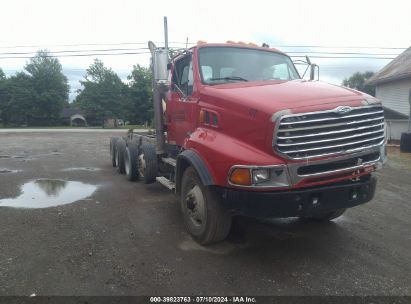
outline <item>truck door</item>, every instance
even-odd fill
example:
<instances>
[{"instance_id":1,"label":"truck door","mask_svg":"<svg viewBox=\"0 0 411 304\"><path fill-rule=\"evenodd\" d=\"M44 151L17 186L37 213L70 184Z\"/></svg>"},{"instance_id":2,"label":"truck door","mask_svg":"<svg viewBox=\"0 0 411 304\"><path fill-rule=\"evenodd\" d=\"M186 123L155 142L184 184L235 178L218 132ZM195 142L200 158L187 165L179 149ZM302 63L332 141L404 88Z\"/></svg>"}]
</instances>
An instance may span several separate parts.
<instances>
[{"instance_id":1,"label":"truck door","mask_svg":"<svg viewBox=\"0 0 411 304\"><path fill-rule=\"evenodd\" d=\"M194 129L194 118L195 108L197 105L197 100L192 98L193 88L193 80L192 57L190 53L182 58L175 62L172 75L172 88L169 92L167 98L167 107L166 120L168 135L168 139L169 143L183 146L184 141Z\"/></svg>"}]
</instances>

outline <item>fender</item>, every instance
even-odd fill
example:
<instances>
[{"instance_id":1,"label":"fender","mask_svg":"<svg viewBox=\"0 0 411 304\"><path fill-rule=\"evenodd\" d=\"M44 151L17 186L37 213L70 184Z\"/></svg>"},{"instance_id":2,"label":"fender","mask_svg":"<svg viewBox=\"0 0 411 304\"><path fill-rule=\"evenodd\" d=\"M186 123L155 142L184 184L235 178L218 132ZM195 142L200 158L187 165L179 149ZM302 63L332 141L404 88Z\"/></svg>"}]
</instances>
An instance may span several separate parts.
<instances>
[{"instance_id":1,"label":"fender","mask_svg":"<svg viewBox=\"0 0 411 304\"><path fill-rule=\"evenodd\" d=\"M189 149L184 151L178 155L177 159L176 170L176 193L180 194L182 176L187 166L192 166L196 171L200 178L203 185L208 186L214 185L214 181L209 169L206 164L200 156L193 150Z\"/></svg>"},{"instance_id":2,"label":"fender","mask_svg":"<svg viewBox=\"0 0 411 304\"><path fill-rule=\"evenodd\" d=\"M186 141L184 147L186 151L190 150L194 150L196 155L200 156L202 160L212 177L213 185L225 187L229 186L227 180L229 171L233 165L277 165L284 164L284 160L260 150L250 145L245 142L229 136L216 130L212 130L203 128L197 128Z\"/></svg>"}]
</instances>

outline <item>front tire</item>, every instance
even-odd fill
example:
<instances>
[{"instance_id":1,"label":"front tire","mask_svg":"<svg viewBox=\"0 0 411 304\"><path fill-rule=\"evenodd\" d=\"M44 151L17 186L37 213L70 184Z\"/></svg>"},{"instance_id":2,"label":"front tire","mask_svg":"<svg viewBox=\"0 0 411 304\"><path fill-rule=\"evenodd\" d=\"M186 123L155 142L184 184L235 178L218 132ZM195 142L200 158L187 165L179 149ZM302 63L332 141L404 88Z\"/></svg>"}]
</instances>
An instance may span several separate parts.
<instances>
[{"instance_id":1,"label":"front tire","mask_svg":"<svg viewBox=\"0 0 411 304\"><path fill-rule=\"evenodd\" d=\"M183 174L181 192L181 198L180 202L184 220L187 229L194 239L200 244L205 245L218 242L224 240L227 236L230 230L232 218L228 211L224 209L220 202L220 200L216 193L209 188L203 185L195 170L191 167L188 167Z\"/></svg>"}]
</instances>

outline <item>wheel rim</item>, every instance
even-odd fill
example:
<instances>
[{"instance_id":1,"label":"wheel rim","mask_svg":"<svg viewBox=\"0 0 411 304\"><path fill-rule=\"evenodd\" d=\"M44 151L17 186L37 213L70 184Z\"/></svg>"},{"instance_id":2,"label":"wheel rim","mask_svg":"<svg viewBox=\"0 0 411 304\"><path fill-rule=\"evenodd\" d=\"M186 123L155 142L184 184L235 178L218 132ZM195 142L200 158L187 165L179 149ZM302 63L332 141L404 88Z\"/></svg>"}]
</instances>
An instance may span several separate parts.
<instances>
[{"instance_id":1,"label":"wheel rim","mask_svg":"<svg viewBox=\"0 0 411 304\"><path fill-rule=\"evenodd\" d=\"M197 228L202 228L205 223L206 216L205 209L205 200L201 189L198 185L194 185L194 187L189 191L185 197L186 206L187 212L189 219L193 225Z\"/></svg>"},{"instance_id":2,"label":"wheel rim","mask_svg":"<svg viewBox=\"0 0 411 304\"><path fill-rule=\"evenodd\" d=\"M144 157L144 153L143 153L139 155L138 160L138 169L140 176L144 178L145 174L146 166L145 158Z\"/></svg>"},{"instance_id":3,"label":"wheel rim","mask_svg":"<svg viewBox=\"0 0 411 304\"><path fill-rule=\"evenodd\" d=\"M130 160L129 149L127 149L125 155L125 171L128 176L130 172Z\"/></svg>"}]
</instances>

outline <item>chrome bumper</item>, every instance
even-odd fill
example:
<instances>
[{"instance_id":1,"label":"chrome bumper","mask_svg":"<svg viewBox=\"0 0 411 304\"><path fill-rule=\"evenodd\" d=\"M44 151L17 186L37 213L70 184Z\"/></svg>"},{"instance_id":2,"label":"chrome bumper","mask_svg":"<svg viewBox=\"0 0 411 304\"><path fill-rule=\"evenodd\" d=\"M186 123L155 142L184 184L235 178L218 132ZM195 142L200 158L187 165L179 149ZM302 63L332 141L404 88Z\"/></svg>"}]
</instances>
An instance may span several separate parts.
<instances>
[{"instance_id":1,"label":"chrome bumper","mask_svg":"<svg viewBox=\"0 0 411 304\"><path fill-rule=\"evenodd\" d=\"M363 170L368 170L371 172L381 169L387 160L386 146L384 144L380 146L366 151L359 152L324 160L314 161L306 160L308 161L288 164L288 172L290 180L290 187L298 184L304 180L308 180L314 178L324 177L353 172L359 172ZM332 170L325 169L324 171L303 174L299 173L300 169L304 167L335 164L347 160L354 159L356 158L359 160L357 164ZM369 161L361 161L362 156L370 155L375 154L375 158Z\"/></svg>"}]
</instances>

